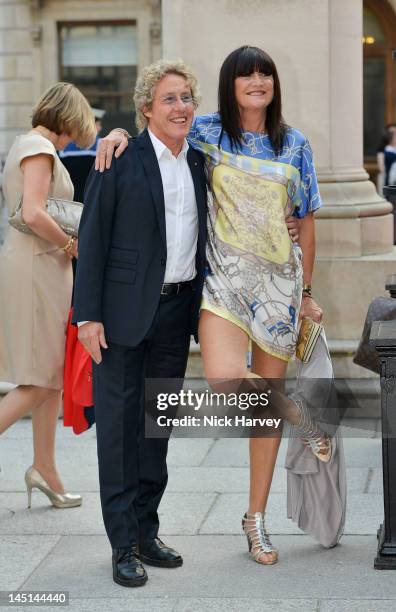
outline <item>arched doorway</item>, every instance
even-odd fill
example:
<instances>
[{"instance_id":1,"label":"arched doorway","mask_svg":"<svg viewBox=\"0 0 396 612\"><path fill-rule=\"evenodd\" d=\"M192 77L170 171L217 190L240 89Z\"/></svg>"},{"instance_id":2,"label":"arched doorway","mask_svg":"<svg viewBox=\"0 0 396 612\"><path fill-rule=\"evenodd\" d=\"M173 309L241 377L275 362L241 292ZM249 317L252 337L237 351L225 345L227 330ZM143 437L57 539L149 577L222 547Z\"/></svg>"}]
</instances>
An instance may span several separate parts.
<instances>
[{"instance_id":1,"label":"arched doorway","mask_svg":"<svg viewBox=\"0 0 396 612\"><path fill-rule=\"evenodd\" d=\"M376 153L385 125L396 121L396 60L392 60L392 50L396 48L396 13L387 0L364 0L363 11L363 92L364 114L364 153L365 167L374 181L377 172Z\"/></svg>"}]
</instances>

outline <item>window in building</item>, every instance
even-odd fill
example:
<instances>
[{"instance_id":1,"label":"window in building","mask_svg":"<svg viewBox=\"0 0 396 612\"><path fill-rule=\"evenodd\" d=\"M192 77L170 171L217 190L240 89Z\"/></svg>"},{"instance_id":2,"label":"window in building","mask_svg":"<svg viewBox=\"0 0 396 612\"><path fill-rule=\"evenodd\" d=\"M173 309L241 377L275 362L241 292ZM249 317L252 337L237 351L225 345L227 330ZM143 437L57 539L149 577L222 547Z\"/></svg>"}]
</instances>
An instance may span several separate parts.
<instances>
[{"instance_id":1,"label":"window in building","mask_svg":"<svg viewBox=\"0 0 396 612\"><path fill-rule=\"evenodd\" d=\"M385 63L384 58L374 58L367 58L364 63L364 89L363 93L364 97L364 151L365 157L375 157L381 140L384 129L385 105Z\"/></svg>"},{"instance_id":2,"label":"window in building","mask_svg":"<svg viewBox=\"0 0 396 612\"><path fill-rule=\"evenodd\" d=\"M368 45L377 44L386 44L386 36L382 26L380 20L374 12L366 7L364 7L363 12L363 43Z\"/></svg>"},{"instance_id":3,"label":"window in building","mask_svg":"<svg viewBox=\"0 0 396 612\"><path fill-rule=\"evenodd\" d=\"M364 136L364 147L365 167L374 179L377 170L376 161L376 153L381 142L385 126L396 121L396 63L392 58L392 49L396 48L396 13L387 0L364 0L363 19L363 55L364 59L363 74Z\"/></svg>"},{"instance_id":4,"label":"window in building","mask_svg":"<svg viewBox=\"0 0 396 612\"><path fill-rule=\"evenodd\" d=\"M114 127L119 126L126 128L131 132L135 131L134 115L133 92L136 80L138 60L137 43L137 30L135 22L106 22L94 23L71 22L59 24L60 79L65 81L72 82L82 91L89 101L92 107L107 111L103 120L103 131L106 132Z\"/></svg>"}]
</instances>

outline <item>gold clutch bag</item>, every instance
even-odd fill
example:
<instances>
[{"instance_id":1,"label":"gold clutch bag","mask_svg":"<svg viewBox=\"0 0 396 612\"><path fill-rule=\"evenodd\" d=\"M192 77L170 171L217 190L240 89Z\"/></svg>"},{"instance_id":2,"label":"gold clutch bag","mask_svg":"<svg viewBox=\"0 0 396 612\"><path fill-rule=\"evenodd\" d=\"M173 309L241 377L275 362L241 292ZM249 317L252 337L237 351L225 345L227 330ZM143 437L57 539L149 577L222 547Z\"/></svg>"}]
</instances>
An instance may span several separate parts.
<instances>
[{"instance_id":1,"label":"gold clutch bag","mask_svg":"<svg viewBox=\"0 0 396 612\"><path fill-rule=\"evenodd\" d=\"M320 334L323 327L321 323L317 323L308 317L304 317L301 322L296 349L296 357L304 363L308 363Z\"/></svg>"}]
</instances>

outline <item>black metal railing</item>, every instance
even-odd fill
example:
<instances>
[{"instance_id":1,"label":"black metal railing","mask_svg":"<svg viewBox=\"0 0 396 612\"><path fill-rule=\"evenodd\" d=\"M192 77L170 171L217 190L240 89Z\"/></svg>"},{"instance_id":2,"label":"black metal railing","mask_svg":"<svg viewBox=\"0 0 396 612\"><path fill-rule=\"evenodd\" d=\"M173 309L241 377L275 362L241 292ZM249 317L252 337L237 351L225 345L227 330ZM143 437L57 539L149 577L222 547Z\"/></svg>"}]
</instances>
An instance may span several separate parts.
<instances>
[{"instance_id":1,"label":"black metal railing","mask_svg":"<svg viewBox=\"0 0 396 612\"><path fill-rule=\"evenodd\" d=\"M370 336L370 343L377 350L380 361L381 391L382 450L383 475L384 521L380 526L377 534L378 538L378 549L374 564L374 569L396 569L396 319L386 321L377 321L373 323ZM396 298L396 275L392 275L387 281L386 288L390 293L391 297Z\"/></svg>"},{"instance_id":2,"label":"black metal railing","mask_svg":"<svg viewBox=\"0 0 396 612\"><path fill-rule=\"evenodd\" d=\"M386 199L391 203L393 207L394 235L394 239L393 241L395 245L396 243L396 185L388 185L383 188L383 194Z\"/></svg>"}]
</instances>

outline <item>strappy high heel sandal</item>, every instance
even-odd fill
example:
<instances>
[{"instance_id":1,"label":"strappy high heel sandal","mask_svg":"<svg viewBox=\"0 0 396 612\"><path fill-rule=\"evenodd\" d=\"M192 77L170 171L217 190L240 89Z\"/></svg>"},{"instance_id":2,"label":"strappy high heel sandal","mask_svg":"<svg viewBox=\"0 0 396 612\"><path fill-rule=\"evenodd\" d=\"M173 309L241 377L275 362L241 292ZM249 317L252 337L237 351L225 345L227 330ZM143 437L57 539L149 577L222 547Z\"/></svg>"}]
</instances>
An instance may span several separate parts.
<instances>
[{"instance_id":1,"label":"strappy high heel sandal","mask_svg":"<svg viewBox=\"0 0 396 612\"><path fill-rule=\"evenodd\" d=\"M242 527L248 541L249 554L254 561L264 565L272 565L278 562L278 551L272 544L265 526L264 517L264 513L257 512L253 514L246 513L242 520ZM270 559L267 562L265 559L266 557Z\"/></svg>"},{"instance_id":2,"label":"strappy high heel sandal","mask_svg":"<svg viewBox=\"0 0 396 612\"><path fill-rule=\"evenodd\" d=\"M297 429L302 441L305 445L309 446L313 454L322 462L327 463L330 461L332 454L332 445L331 438L326 434L316 425L311 416L308 409L301 400L294 398L293 399L300 412L300 420Z\"/></svg>"}]
</instances>

